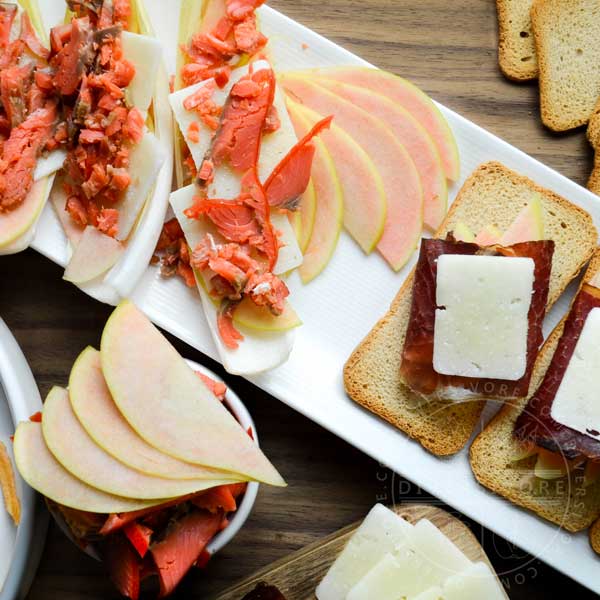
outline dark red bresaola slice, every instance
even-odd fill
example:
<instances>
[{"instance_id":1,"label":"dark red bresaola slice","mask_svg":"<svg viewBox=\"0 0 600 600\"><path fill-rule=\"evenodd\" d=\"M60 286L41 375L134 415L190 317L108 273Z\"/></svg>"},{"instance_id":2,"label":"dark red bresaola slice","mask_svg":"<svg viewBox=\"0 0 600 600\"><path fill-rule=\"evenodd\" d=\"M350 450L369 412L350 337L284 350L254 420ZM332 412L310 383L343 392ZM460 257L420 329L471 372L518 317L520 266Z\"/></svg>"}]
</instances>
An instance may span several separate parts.
<instances>
[{"instance_id":1,"label":"dark red bresaola slice","mask_svg":"<svg viewBox=\"0 0 600 600\"><path fill-rule=\"evenodd\" d=\"M427 396L437 396L443 400L443 388L450 386L464 388L478 395L508 398L526 396L534 363L543 340L542 324L546 308L554 247L554 241L524 242L505 247L499 245L481 248L477 244L437 239L423 239L414 277L412 304L400 369L402 381L415 392ZM444 254L474 255L479 254L532 258L535 264L533 296L528 316L529 320L527 347L527 365L525 375L517 381L451 376L439 374L433 368L434 335L436 302L437 259Z\"/></svg>"},{"instance_id":2,"label":"dark red bresaola slice","mask_svg":"<svg viewBox=\"0 0 600 600\"><path fill-rule=\"evenodd\" d=\"M585 283L573 304L549 367L540 386L516 421L514 432L516 437L522 441L531 441L538 445L551 451L563 453L568 460L582 456L600 461L600 441L592 438L557 422L551 416L551 408L584 326L588 315L595 308L600 307L600 290Z\"/></svg>"}]
</instances>

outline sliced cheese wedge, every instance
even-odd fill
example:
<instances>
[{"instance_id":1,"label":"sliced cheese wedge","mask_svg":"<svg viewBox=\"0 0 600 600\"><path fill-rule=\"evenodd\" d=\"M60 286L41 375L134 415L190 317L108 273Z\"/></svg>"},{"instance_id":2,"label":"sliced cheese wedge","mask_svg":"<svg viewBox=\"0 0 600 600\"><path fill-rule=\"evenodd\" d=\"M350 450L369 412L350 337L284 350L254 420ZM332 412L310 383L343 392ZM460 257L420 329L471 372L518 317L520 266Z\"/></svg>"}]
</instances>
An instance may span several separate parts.
<instances>
[{"instance_id":1,"label":"sliced cheese wedge","mask_svg":"<svg viewBox=\"0 0 600 600\"><path fill-rule=\"evenodd\" d=\"M286 485L278 472L226 408L214 397L168 341L130 301L124 301L114 311L104 328L101 344L102 369L109 389L117 407L136 432L148 443L167 454L192 463L242 474L245 478L280 486Z\"/></svg>"},{"instance_id":2,"label":"sliced cheese wedge","mask_svg":"<svg viewBox=\"0 0 600 600\"><path fill-rule=\"evenodd\" d=\"M444 584L442 600L503 600L505 596L502 591L499 582L489 566L482 562L478 562L471 565L464 571L450 577Z\"/></svg>"},{"instance_id":3,"label":"sliced cheese wedge","mask_svg":"<svg viewBox=\"0 0 600 600\"><path fill-rule=\"evenodd\" d=\"M146 501L123 498L105 493L88 485L68 472L54 457L47 447L43 437L41 424L32 422L21 422L17 427L14 438L14 452L16 465L23 479L34 489L51 500L65 506L79 510L100 513L117 513L135 511L159 504L165 500Z\"/></svg>"},{"instance_id":4,"label":"sliced cheese wedge","mask_svg":"<svg viewBox=\"0 0 600 600\"><path fill-rule=\"evenodd\" d=\"M125 247L119 241L101 232L93 226L87 226L83 231L63 275L63 279L78 284L88 282L107 272L119 259L123 253Z\"/></svg>"},{"instance_id":5,"label":"sliced cheese wedge","mask_svg":"<svg viewBox=\"0 0 600 600\"><path fill-rule=\"evenodd\" d=\"M429 589L419 594L410 599L412 600L444 600L443 591L440 587L436 586Z\"/></svg>"},{"instance_id":6,"label":"sliced cheese wedge","mask_svg":"<svg viewBox=\"0 0 600 600\"><path fill-rule=\"evenodd\" d=\"M272 331L259 331L235 323L244 338L237 349L231 349L224 345L219 334L217 322L218 308L212 300L202 285L198 283L197 287L201 298L202 304L213 339L220 358L225 368L229 373L249 375L268 370L277 366L286 361L292 350L296 333L292 330L282 332ZM185 216L183 211L192 205L196 187L192 185L174 192L170 197L170 203L181 226L189 246L193 248L201 242L207 232L207 228L201 221L189 219Z\"/></svg>"},{"instance_id":7,"label":"sliced cheese wedge","mask_svg":"<svg viewBox=\"0 0 600 600\"><path fill-rule=\"evenodd\" d=\"M220 479L176 480L149 476L127 466L114 458L95 443L82 426L72 409L67 390L55 386L46 398L43 411L42 428L45 442L52 454L69 472L89 485L108 493L134 499L172 498L181 496L237 481L227 478L226 473Z\"/></svg>"},{"instance_id":8,"label":"sliced cheese wedge","mask_svg":"<svg viewBox=\"0 0 600 600\"><path fill-rule=\"evenodd\" d=\"M126 90L127 98L130 104L136 107L142 112L146 112L150 106L155 92L156 80L156 75L159 70L162 54L162 48L160 43L157 39L144 35L135 34L124 30L121 35L121 41L124 55L135 67L135 75Z\"/></svg>"},{"instance_id":9,"label":"sliced cheese wedge","mask_svg":"<svg viewBox=\"0 0 600 600\"><path fill-rule=\"evenodd\" d=\"M100 352L89 346L79 356L73 366L69 379L69 396L74 412L90 437L105 451L124 464L148 475L170 479L217 479L225 477L234 480L242 480L242 477L178 460L158 450L143 440L130 426L119 411L111 396L102 373Z\"/></svg>"},{"instance_id":10,"label":"sliced cheese wedge","mask_svg":"<svg viewBox=\"0 0 600 600\"><path fill-rule=\"evenodd\" d=\"M428 519L421 519L410 532L409 545L417 554L427 562L429 568L438 573L439 580L443 581L449 576L464 571L473 563L457 547L453 542L449 539L434 525Z\"/></svg>"},{"instance_id":11,"label":"sliced cheese wedge","mask_svg":"<svg viewBox=\"0 0 600 600\"><path fill-rule=\"evenodd\" d=\"M316 593L318 600L344 600L352 588L387 554L404 547L412 529L412 525L381 504L377 504L371 510L361 525L353 535L326 575L317 588Z\"/></svg>"},{"instance_id":12,"label":"sliced cheese wedge","mask_svg":"<svg viewBox=\"0 0 600 600\"><path fill-rule=\"evenodd\" d=\"M379 600L396 600L400 598L410 598L423 592L440 582L437 571L431 567L426 559L405 546L385 555L349 592L346 596L347 600L371 600L375 598Z\"/></svg>"}]
</instances>

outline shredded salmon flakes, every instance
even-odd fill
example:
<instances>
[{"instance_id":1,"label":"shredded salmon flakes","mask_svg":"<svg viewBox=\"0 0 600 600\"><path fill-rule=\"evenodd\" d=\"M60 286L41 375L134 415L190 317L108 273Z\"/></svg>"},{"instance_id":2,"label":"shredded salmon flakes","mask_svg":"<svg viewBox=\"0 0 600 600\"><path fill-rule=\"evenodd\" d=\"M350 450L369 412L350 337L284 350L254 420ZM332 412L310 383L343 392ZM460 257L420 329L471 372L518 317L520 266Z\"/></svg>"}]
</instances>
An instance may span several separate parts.
<instances>
[{"instance_id":1,"label":"shredded salmon flakes","mask_svg":"<svg viewBox=\"0 0 600 600\"><path fill-rule=\"evenodd\" d=\"M0 441L0 486L4 498L5 508L12 519L15 525L19 525L21 514L21 507L19 499L17 495L14 473L11 461L5 446Z\"/></svg>"}]
</instances>

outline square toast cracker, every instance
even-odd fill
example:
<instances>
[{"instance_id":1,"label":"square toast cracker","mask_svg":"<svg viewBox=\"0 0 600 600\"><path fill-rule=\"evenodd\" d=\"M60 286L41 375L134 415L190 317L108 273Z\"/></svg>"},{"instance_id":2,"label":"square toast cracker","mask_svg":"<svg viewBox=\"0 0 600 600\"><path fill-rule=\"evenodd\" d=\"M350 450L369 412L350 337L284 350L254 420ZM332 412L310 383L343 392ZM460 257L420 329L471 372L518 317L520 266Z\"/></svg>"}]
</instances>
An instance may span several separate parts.
<instances>
[{"instance_id":1,"label":"square toast cracker","mask_svg":"<svg viewBox=\"0 0 600 600\"><path fill-rule=\"evenodd\" d=\"M534 0L531 16L539 68L541 111L542 120L546 126L555 131L565 131L588 123L600 94L600 2L596 0Z\"/></svg>"},{"instance_id":2,"label":"square toast cracker","mask_svg":"<svg viewBox=\"0 0 600 600\"><path fill-rule=\"evenodd\" d=\"M587 184L588 189L596 194L600 195L600 102L598 102L590 119L587 131L587 137L595 152L594 167Z\"/></svg>"},{"instance_id":3,"label":"square toast cracker","mask_svg":"<svg viewBox=\"0 0 600 600\"><path fill-rule=\"evenodd\" d=\"M533 0L496 0L498 17L499 37L498 58L501 71L508 78L515 81L525 81L537 78L538 74L538 67L532 28L530 13Z\"/></svg>"},{"instance_id":4,"label":"square toast cracker","mask_svg":"<svg viewBox=\"0 0 600 600\"><path fill-rule=\"evenodd\" d=\"M522 399L505 405L476 438L470 448L470 460L472 469L479 483L516 504L535 512L540 516L573 532L588 528L600 515L600 479L586 488L581 477L570 478L571 485L567 486L564 479L557 485L552 479L544 493L536 491L527 477L531 472L535 463L536 458L526 459L528 463L517 466L513 459L520 446L512 434L516 420L526 406L528 399ZM530 396L537 390L550 363L563 330L566 319L566 315L547 339L537 359L530 387ZM589 281L600 269L600 250L594 255L583 281ZM600 525L598 535L593 538L600 542Z\"/></svg>"},{"instance_id":5,"label":"square toast cracker","mask_svg":"<svg viewBox=\"0 0 600 600\"><path fill-rule=\"evenodd\" d=\"M590 529L589 534L590 543L594 551L598 554L600 554L600 518L593 525Z\"/></svg>"},{"instance_id":6,"label":"square toast cracker","mask_svg":"<svg viewBox=\"0 0 600 600\"><path fill-rule=\"evenodd\" d=\"M352 353L344 367L344 383L347 393L354 401L388 421L422 444L426 449L437 455L449 455L457 452L465 445L478 421L486 399L462 403L438 401L425 401L405 387L400 379L400 362L411 307L413 273L405 281L386 314ZM589 215L563 198L496 162L490 162L480 166L466 181L435 237L444 238L461 220L477 232L491 223L505 231L536 192L541 194L547 237L556 243L549 293L549 306L555 302L566 287L592 255L597 241L597 232Z\"/></svg>"}]
</instances>

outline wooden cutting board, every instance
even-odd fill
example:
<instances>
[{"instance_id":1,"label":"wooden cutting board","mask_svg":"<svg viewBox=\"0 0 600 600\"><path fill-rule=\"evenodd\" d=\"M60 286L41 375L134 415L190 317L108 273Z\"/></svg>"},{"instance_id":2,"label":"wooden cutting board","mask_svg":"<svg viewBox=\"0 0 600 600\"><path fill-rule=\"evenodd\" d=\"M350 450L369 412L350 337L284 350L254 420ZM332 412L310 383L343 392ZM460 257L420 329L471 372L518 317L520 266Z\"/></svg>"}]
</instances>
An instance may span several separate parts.
<instances>
[{"instance_id":1,"label":"wooden cutting board","mask_svg":"<svg viewBox=\"0 0 600 600\"><path fill-rule=\"evenodd\" d=\"M274 563L219 595L216 600L240 600L261 581L277 587L285 596L287 600L316 600L315 589L360 523L355 523ZM413 504L406 504L394 508L395 512L413 524L424 518L428 519L450 539L471 561L483 561L493 569L485 552L469 528L459 520L444 510L432 506Z\"/></svg>"}]
</instances>

